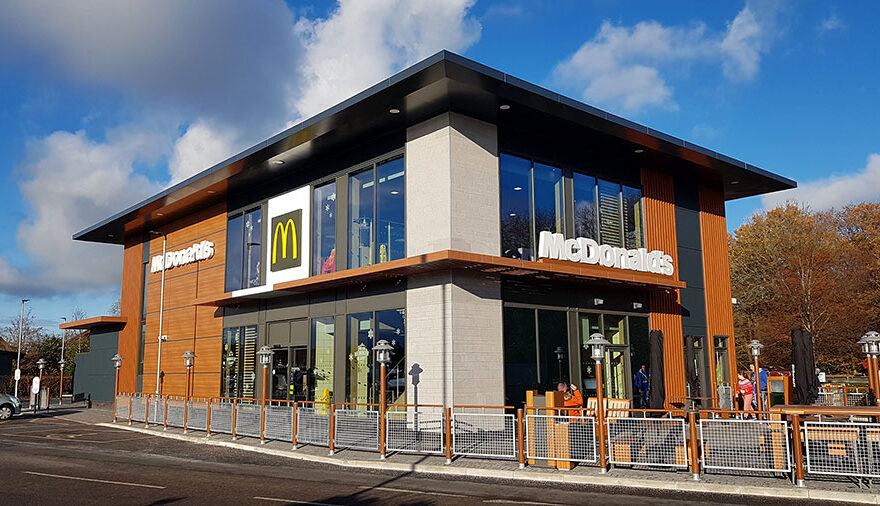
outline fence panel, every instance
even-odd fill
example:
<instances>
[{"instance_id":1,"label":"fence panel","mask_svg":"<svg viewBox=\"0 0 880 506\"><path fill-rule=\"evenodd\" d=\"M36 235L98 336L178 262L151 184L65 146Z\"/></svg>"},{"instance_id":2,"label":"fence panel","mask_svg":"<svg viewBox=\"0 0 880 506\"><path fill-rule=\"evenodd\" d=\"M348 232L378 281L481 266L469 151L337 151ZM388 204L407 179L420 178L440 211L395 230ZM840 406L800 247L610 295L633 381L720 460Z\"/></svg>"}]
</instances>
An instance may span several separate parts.
<instances>
[{"instance_id":1,"label":"fence panel","mask_svg":"<svg viewBox=\"0 0 880 506\"><path fill-rule=\"evenodd\" d=\"M867 393L863 392L848 392L846 395L847 406L868 406L868 397Z\"/></svg>"},{"instance_id":2,"label":"fence panel","mask_svg":"<svg viewBox=\"0 0 880 506\"><path fill-rule=\"evenodd\" d=\"M211 432L232 434L233 408L233 401L222 399L220 400L215 400L211 402L211 422L210 426Z\"/></svg>"},{"instance_id":3,"label":"fence panel","mask_svg":"<svg viewBox=\"0 0 880 506\"><path fill-rule=\"evenodd\" d=\"M509 458L516 458L517 454L516 435L516 424L514 415L508 414L462 413L453 412L452 419L453 454L458 455Z\"/></svg>"},{"instance_id":4,"label":"fence panel","mask_svg":"<svg viewBox=\"0 0 880 506\"><path fill-rule=\"evenodd\" d=\"M529 459L571 461L590 463L597 463L597 447L594 417L547 415L525 415L525 434L526 456Z\"/></svg>"},{"instance_id":5,"label":"fence panel","mask_svg":"<svg viewBox=\"0 0 880 506\"><path fill-rule=\"evenodd\" d=\"M128 419L129 415L130 405L130 395L124 394L118 394L116 397L116 408L115 415L118 420Z\"/></svg>"},{"instance_id":6,"label":"fence panel","mask_svg":"<svg viewBox=\"0 0 880 506\"><path fill-rule=\"evenodd\" d=\"M334 444L336 448L347 448L367 450L378 450L379 430L379 412L374 410L352 409L336 409L334 413L335 417L335 425Z\"/></svg>"},{"instance_id":7,"label":"fence panel","mask_svg":"<svg viewBox=\"0 0 880 506\"><path fill-rule=\"evenodd\" d=\"M208 401L202 401L190 400L187 406L188 413L186 423L188 429L199 430L205 431L207 427Z\"/></svg>"},{"instance_id":8,"label":"fence panel","mask_svg":"<svg viewBox=\"0 0 880 506\"><path fill-rule=\"evenodd\" d=\"M147 398L139 394L134 394L131 399L131 421L145 422L146 406Z\"/></svg>"},{"instance_id":9,"label":"fence panel","mask_svg":"<svg viewBox=\"0 0 880 506\"><path fill-rule=\"evenodd\" d=\"M790 468L790 451L786 421L743 420L735 419L702 419L700 423L700 435L702 450L703 469L779 472L788 472Z\"/></svg>"},{"instance_id":10,"label":"fence panel","mask_svg":"<svg viewBox=\"0 0 880 506\"><path fill-rule=\"evenodd\" d=\"M166 425L174 427L183 427L184 421L184 413L186 407L184 399L167 399L167 408L166 406L167 418Z\"/></svg>"},{"instance_id":11,"label":"fence panel","mask_svg":"<svg viewBox=\"0 0 880 506\"><path fill-rule=\"evenodd\" d=\"M445 418L442 408L426 408L413 406L399 411L390 411L386 413L386 448L390 451L442 454L445 450Z\"/></svg>"},{"instance_id":12,"label":"fence panel","mask_svg":"<svg viewBox=\"0 0 880 506\"><path fill-rule=\"evenodd\" d=\"M245 402L239 401L236 406L236 435L241 436L260 437L261 423L261 406L259 402Z\"/></svg>"},{"instance_id":13,"label":"fence panel","mask_svg":"<svg viewBox=\"0 0 880 506\"><path fill-rule=\"evenodd\" d=\"M300 405L297 411L297 443L305 443L323 446L329 446L329 408L317 408Z\"/></svg>"},{"instance_id":14,"label":"fence panel","mask_svg":"<svg viewBox=\"0 0 880 506\"><path fill-rule=\"evenodd\" d=\"M687 439L687 423L685 419L671 418L628 418L608 418L607 425L609 463L617 464L643 465L682 468L688 467Z\"/></svg>"},{"instance_id":15,"label":"fence panel","mask_svg":"<svg viewBox=\"0 0 880 506\"><path fill-rule=\"evenodd\" d=\"M149 409L148 416L150 424L160 425L164 424L165 412L165 399L161 398L151 397L148 402L149 404Z\"/></svg>"},{"instance_id":16,"label":"fence panel","mask_svg":"<svg viewBox=\"0 0 880 506\"><path fill-rule=\"evenodd\" d=\"M264 432L265 438L274 440L292 442L293 438L293 419L294 409L292 404L285 403L279 404L268 404L265 408L265 425Z\"/></svg>"},{"instance_id":17,"label":"fence panel","mask_svg":"<svg viewBox=\"0 0 880 506\"><path fill-rule=\"evenodd\" d=\"M864 477L880 478L880 423L826 422L804 422L806 471L812 474L819 474Z\"/></svg>"}]
</instances>

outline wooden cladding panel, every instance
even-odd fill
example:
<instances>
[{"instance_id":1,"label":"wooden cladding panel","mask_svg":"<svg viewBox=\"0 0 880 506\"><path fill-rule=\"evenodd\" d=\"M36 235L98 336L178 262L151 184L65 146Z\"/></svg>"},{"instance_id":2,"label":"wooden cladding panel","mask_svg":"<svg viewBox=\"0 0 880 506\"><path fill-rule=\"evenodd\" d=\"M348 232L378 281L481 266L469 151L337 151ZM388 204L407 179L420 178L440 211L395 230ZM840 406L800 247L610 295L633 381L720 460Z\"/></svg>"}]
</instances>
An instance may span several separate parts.
<instances>
[{"instance_id":1,"label":"wooden cladding panel","mask_svg":"<svg viewBox=\"0 0 880 506\"><path fill-rule=\"evenodd\" d=\"M143 272L142 260L143 256L143 245L139 242L126 244L123 254L123 258L120 309L120 315L127 318L127 323L119 333L118 352L124 359L119 374L119 391L131 392L135 390L137 382L139 324L141 312L141 292Z\"/></svg>"},{"instance_id":2,"label":"wooden cladding panel","mask_svg":"<svg viewBox=\"0 0 880 506\"><path fill-rule=\"evenodd\" d=\"M171 309L189 305L196 297L197 276L195 272L191 274L177 276L166 279L164 290L164 301L162 301L161 292L161 283L151 283L148 289L148 293L155 292L157 296L148 296L147 311L148 314L157 313L160 308L160 301L163 305L165 311Z\"/></svg>"},{"instance_id":3,"label":"wooden cladding panel","mask_svg":"<svg viewBox=\"0 0 880 506\"><path fill-rule=\"evenodd\" d=\"M662 330L664 337L664 372L667 408L672 402L684 402L686 394L681 313L678 291L669 290L665 291L652 291L650 295L650 324L652 329ZM675 272L679 272L675 218L674 183L671 175L643 168L642 177L645 207L646 241L648 249L660 249L673 257Z\"/></svg>"},{"instance_id":4,"label":"wooden cladding panel","mask_svg":"<svg viewBox=\"0 0 880 506\"><path fill-rule=\"evenodd\" d=\"M196 314L196 319L195 338L200 338L220 336L222 333L222 310L213 307L195 306Z\"/></svg>"},{"instance_id":5,"label":"wooden cladding panel","mask_svg":"<svg viewBox=\"0 0 880 506\"><path fill-rule=\"evenodd\" d=\"M736 367L730 269L723 193L719 189L700 187L700 221L702 241L704 282L706 307L707 326L709 337L716 335L729 335L728 343L731 379L735 378ZM714 371L714 352L710 354Z\"/></svg>"},{"instance_id":6,"label":"wooden cladding panel","mask_svg":"<svg viewBox=\"0 0 880 506\"><path fill-rule=\"evenodd\" d=\"M200 298L221 295L225 293L225 274L224 263L214 267L203 268L199 270L197 284L197 297Z\"/></svg>"},{"instance_id":7,"label":"wooden cladding panel","mask_svg":"<svg viewBox=\"0 0 880 506\"><path fill-rule=\"evenodd\" d=\"M162 334L167 335L169 340L175 341L183 339L190 339L195 337L195 318L196 312L194 306L187 306L170 310L166 309L163 313ZM159 312L147 315L146 326L146 334L148 341L155 341L155 337L159 335Z\"/></svg>"}]
</instances>

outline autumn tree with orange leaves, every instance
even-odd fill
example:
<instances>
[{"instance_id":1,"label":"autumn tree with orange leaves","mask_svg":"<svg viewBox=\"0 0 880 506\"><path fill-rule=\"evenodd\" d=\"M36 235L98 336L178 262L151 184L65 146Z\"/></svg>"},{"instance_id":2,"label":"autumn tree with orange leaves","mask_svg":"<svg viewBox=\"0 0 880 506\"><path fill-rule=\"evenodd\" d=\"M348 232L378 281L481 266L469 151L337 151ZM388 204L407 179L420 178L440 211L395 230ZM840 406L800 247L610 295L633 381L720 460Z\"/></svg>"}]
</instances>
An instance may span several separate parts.
<instances>
[{"instance_id":1,"label":"autumn tree with orange leaves","mask_svg":"<svg viewBox=\"0 0 880 506\"><path fill-rule=\"evenodd\" d=\"M815 212L794 202L768 211L755 214L729 237L732 290L737 303L734 307L738 360L744 369L750 361L746 344L750 339L758 339L766 346L762 353L762 362L770 366L786 368L790 366L790 330L800 327L813 335L817 366L830 373L860 374L864 357L855 341L868 330L876 330L880 321L880 203L868 203L825 212Z\"/></svg>"}]
</instances>

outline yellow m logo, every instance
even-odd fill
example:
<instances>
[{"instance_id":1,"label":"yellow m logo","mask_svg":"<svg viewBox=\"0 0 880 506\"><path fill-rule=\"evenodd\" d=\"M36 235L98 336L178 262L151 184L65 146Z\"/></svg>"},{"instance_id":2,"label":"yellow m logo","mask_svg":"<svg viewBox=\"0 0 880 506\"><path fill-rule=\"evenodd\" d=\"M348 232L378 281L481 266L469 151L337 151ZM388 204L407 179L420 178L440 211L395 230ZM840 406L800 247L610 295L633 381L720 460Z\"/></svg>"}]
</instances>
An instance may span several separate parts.
<instances>
[{"instance_id":1,"label":"yellow m logo","mask_svg":"<svg viewBox=\"0 0 880 506\"><path fill-rule=\"evenodd\" d=\"M281 259L287 259L288 231L291 236L291 259L297 258L298 254L297 234L296 225L292 219L288 218L286 222L278 222L275 228L273 241L272 260L272 264L276 263L277 257L278 242L280 237L282 246L282 252Z\"/></svg>"}]
</instances>

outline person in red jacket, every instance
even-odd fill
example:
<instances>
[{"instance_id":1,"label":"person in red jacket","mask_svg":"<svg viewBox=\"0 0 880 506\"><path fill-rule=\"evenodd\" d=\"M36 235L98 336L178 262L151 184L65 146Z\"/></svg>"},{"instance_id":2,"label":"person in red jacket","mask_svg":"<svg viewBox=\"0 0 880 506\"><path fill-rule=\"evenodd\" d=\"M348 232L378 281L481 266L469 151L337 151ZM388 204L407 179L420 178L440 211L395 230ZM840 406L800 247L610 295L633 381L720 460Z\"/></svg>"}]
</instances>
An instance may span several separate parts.
<instances>
[{"instance_id":1,"label":"person in red jacket","mask_svg":"<svg viewBox=\"0 0 880 506\"><path fill-rule=\"evenodd\" d=\"M754 385L741 373L738 374L737 395L742 399L743 405L742 410L748 412L753 411L752 404L752 400L754 393ZM745 417L747 418L751 418L751 414Z\"/></svg>"}]
</instances>

